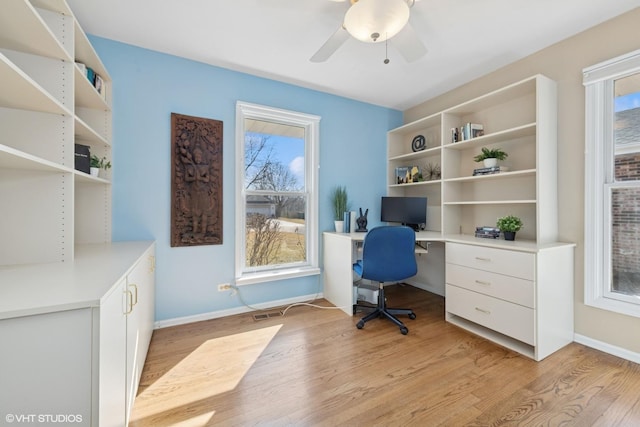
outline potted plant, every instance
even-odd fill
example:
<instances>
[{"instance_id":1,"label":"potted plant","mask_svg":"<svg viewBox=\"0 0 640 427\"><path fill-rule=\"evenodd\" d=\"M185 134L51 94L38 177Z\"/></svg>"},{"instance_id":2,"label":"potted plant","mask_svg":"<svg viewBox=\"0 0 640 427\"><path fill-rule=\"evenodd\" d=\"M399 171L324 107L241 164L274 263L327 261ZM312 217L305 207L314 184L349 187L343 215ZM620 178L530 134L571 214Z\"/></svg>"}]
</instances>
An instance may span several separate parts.
<instances>
[{"instance_id":1,"label":"potted plant","mask_svg":"<svg viewBox=\"0 0 640 427\"><path fill-rule=\"evenodd\" d=\"M496 227L500 229L503 232L505 240L515 240L515 236L516 232L520 230L523 226L523 222L519 217L512 215L508 215L497 219Z\"/></svg>"},{"instance_id":2,"label":"potted plant","mask_svg":"<svg viewBox=\"0 0 640 427\"><path fill-rule=\"evenodd\" d=\"M110 161L107 161L106 157L99 158L98 156L92 154L90 161L90 172L91 176L98 177L100 168L106 170L112 167Z\"/></svg>"},{"instance_id":3,"label":"potted plant","mask_svg":"<svg viewBox=\"0 0 640 427\"><path fill-rule=\"evenodd\" d=\"M483 161L485 167L492 167L497 166L497 160L505 160L509 155L500 148L494 148L490 149L486 147L483 147L480 154L479 154L474 157L474 161L477 162Z\"/></svg>"},{"instance_id":4,"label":"potted plant","mask_svg":"<svg viewBox=\"0 0 640 427\"><path fill-rule=\"evenodd\" d=\"M332 207L334 218L335 228L336 232L344 232L344 213L348 211L349 207L348 198L346 187L342 186L336 186L331 193L331 199Z\"/></svg>"}]
</instances>

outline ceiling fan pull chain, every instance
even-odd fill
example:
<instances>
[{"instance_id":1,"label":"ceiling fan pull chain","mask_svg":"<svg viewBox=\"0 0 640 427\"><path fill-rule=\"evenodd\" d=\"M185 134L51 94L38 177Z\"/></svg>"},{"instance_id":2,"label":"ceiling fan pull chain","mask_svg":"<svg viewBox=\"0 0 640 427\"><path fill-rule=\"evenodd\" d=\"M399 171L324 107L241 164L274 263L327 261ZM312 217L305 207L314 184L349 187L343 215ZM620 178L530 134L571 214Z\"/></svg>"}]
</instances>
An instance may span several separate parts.
<instances>
[{"instance_id":1,"label":"ceiling fan pull chain","mask_svg":"<svg viewBox=\"0 0 640 427\"><path fill-rule=\"evenodd\" d=\"M390 61L388 57L388 38L386 38L385 41L385 55L384 64L388 64Z\"/></svg>"}]
</instances>

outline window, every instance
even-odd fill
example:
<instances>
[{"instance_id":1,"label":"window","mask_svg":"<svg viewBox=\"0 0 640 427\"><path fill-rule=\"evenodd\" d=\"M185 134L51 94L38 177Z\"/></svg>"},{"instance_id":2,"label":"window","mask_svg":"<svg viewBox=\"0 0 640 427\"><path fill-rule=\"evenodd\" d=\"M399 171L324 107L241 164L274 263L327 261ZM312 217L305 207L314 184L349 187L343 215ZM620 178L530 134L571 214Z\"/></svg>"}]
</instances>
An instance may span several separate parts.
<instances>
[{"instance_id":1,"label":"window","mask_svg":"<svg viewBox=\"0 0 640 427\"><path fill-rule=\"evenodd\" d=\"M584 69L584 83L586 87L585 239L585 304L640 317L640 50L630 54Z\"/></svg>"},{"instance_id":2,"label":"window","mask_svg":"<svg viewBox=\"0 0 640 427\"><path fill-rule=\"evenodd\" d=\"M236 165L237 169L236 190L236 284L248 284L319 273L318 262L317 226L318 206L317 202L319 117L285 110L238 102L236 109Z\"/></svg>"}]
</instances>

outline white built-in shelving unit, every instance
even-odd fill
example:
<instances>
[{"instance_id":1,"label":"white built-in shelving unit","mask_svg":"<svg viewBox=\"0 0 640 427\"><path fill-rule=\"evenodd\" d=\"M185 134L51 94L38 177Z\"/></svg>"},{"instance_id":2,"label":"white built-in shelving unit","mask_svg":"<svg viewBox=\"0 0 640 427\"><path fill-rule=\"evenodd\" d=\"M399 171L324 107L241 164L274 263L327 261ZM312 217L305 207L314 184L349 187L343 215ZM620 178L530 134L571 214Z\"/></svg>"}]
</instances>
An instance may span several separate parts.
<instances>
[{"instance_id":1,"label":"white built-in shelving unit","mask_svg":"<svg viewBox=\"0 0 640 427\"><path fill-rule=\"evenodd\" d=\"M557 199L557 108L556 83L545 76L536 75L407 124L388 132L387 194L391 196L426 196L428 200L426 230L438 232L447 247L443 254L431 253L427 257L445 258L445 292L447 321L539 361L571 341L573 333L573 244L558 242ZM516 241L476 238L474 234L477 226L495 227L497 218L514 214L523 220L524 228L518 232ZM503 149L509 155L500 165L509 169L493 175L473 175L474 170L483 166L473 160L483 147ZM429 164L440 168L441 178L408 183L397 183L396 168L418 166L425 179ZM484 135L455 142L451 130L467 123L483 124ZM412 141L419 134L427 143L423 150L413 152ZM437 272L437 268L430 268L415 280L425 279Z\"/></svg>"},{"instance_id":2,"label":"white built-in shelving unit","mask_svg":"<svg viewBox=\"0 0 640 427\"><path fill-rule=\"evenodd\" d=\"M64 0L11 0L3 3L3 11L0 17L0 129L0 193L3 203L0 233L8 244L0 246L0 265L30 264L73 261L76 245L109 242L111 238L111 187L109 171L101 171L102 177L96 178L74 169L74 143L89 145L92 153L111 160L111 78ZM79 61L94 69L104 80L104 96L99 93L75 63Z\"/></svg>"},{"instance_id":3,"label":"white built-in shelving unit","mask_svg":"<svg viewBox=\"0 0 640 427\"><path fill-rule=\"evenodd\" d=\"M73 425L127 425L154 323L155 242L111 242L111 170L101 170L99 178L75 169L75 144L89 146L91 154L112 162L112 82L107 70L96 53L65 0L2 0L0 18L0 341L7 344L0 354L0 400L6 409L18 414L73 414ZM99 92L78 63L91 68L102 78L103 85Z\"/></svg>"}]
</instances>

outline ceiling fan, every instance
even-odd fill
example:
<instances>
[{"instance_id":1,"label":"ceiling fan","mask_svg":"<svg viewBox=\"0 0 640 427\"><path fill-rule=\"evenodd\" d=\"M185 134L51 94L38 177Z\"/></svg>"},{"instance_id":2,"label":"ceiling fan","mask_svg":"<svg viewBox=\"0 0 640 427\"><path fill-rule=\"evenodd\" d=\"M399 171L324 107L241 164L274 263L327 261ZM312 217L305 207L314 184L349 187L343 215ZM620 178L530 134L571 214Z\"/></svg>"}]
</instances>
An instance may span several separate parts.
<instances>
[{"instance_id":1,"label":"ceiling fan","mask_svg":"<svg viewBox=\"0 0 640 427\"><path fill-rule=\"evenodd\" d=\"M363 42L374 43L385 42L393 37L393 44L407 62L413 62L426 54L427 50L409 23L410 11L416 0L350 0L351 5L347 11L340 26L310 59L311 62L324 62L351 36ZM385 63L390 62L386 58Z\"/></svg>"}]
</instances>

